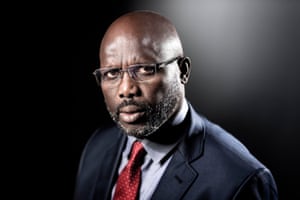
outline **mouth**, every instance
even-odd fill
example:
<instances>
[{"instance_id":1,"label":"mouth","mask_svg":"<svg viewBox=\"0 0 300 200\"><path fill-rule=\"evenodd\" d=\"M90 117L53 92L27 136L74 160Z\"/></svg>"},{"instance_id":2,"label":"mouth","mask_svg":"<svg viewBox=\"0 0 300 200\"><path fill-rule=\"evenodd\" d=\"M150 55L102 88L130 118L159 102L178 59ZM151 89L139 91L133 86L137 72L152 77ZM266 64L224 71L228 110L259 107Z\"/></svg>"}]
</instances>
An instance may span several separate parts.
<instances>
[{"instance_id":1,"label":"mouth","mask_svg":"<svg viewBox=\"0 0 300 200\"><path fill-rule=\"evenodd\" d=\"M137 106L133 105L129 105L124 107L123 106L120 110L119 115L119 120L126 123L131 124L139 122L144 116L146 111Z\"/></svg>"}]
</instances>

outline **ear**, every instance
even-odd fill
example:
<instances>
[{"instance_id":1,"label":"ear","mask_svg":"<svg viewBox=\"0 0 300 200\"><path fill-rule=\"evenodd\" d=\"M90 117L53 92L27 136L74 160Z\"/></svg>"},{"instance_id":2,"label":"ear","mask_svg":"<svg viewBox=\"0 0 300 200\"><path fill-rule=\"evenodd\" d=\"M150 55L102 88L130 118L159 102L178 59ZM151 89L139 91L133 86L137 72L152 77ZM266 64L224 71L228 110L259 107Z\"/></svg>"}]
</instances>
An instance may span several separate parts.
<instances>
[{"instance_id":1,"label":"ear","mask_svg":"<svg viewBox=\"0 0 300 200\"><path fill-rule=\"evenodd\" d=\"M188 81L190 75L191 67L191 59L188 57L183 57L178 60L178 65L181 73L180 74L181 83L184 84L186 84Z\"/></svg>"}]
</instances>

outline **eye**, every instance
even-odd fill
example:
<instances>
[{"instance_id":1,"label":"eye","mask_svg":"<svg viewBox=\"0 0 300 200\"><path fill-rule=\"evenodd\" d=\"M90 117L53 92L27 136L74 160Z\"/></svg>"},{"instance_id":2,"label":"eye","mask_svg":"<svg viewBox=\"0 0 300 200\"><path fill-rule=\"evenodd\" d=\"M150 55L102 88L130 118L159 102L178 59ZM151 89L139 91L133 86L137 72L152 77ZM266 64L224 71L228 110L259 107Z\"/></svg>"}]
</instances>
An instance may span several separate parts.
<instances>
[{"instance_id":1,"label":"eye","mask_svg":"<svg viewBox=\"0 0 300 200\"><path fill-rule=\"evenodd\" d=\"M114 79L118 78L118 77L120 73L120 69L119 68L115 68L113 69L109 69L105 71L104 71L102 75L104 79Z\"/></svg>"},{"instance_id":2,"label":"eye","mask_svg":"<svg viewBox=\"0 0 300 200\"><path fill-rule=\"evenodd\" d=\"M148 66L140 66L136 69L136 73L140 75L146 76L150 75L154 75L155 73L155 66L150 66L150 65Z\"/></svg>"}]
</instances>

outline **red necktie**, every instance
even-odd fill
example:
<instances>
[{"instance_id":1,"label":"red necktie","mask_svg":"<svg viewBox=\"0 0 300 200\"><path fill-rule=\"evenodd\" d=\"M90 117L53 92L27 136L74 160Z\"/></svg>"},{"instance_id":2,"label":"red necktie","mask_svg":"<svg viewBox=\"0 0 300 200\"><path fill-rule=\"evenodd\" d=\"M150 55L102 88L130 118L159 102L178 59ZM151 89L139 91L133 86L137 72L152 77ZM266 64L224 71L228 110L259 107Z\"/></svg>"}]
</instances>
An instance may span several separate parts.
<instances>
[{"instance_id":1,"label":"red necktie","mask_svg":"<svg viewBox=\"0 0 300 200\"><path fill-rule=\"evenodd\" d=\"M115 192L113 200L133 200L137 199L139 190L141 170L141 166L143 162L143 159L146 153L143 146L140 142L136 141L133 145L131 151L130 158L125 168L123 169L118 178Z\"/></svg>"}]
</instances>

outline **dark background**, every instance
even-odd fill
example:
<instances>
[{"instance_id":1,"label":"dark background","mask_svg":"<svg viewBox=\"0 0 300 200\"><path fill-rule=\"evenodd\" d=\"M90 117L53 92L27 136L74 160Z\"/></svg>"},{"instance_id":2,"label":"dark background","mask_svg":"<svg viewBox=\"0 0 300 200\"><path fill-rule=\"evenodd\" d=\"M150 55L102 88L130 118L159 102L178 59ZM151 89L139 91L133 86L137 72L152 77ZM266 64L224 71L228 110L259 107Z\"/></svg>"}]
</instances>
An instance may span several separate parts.
<instances>
[{"instance_id":1,"label":"dark background","mask_svg":"<svg viewBox=\"0 0 300 200\"><path fill-rule=\"evenodd\" d=\"M99 43L106 29L113 20L128 11L136 9L152 9L160 12L171 20L175 25L181 37L185 52L192 60L192 73L190 81L187 86L187 97L198 111L233 134L247 146L251 152L271 170L277 183L280 199L300 199L300 194L297 183L299 179L299 145L300 121L299 114L300 90L299 39L300 35L299 28L300 21L299 1L293 0L256 1L250 0L237 1L231 0L189 1L172 0L158 1L119 1L115 0L107 2L103 5L99 3L79 2L74 6L67 24L72 24L72 67L72 118L71 153L66 157L68 181L67 191L72 199L76 173L81 152L85 143L96 127L102 124L111 122L105 107L100 89L96 84L92 73L99 63L98 56Z\"/></svg>"}]
</instances>

